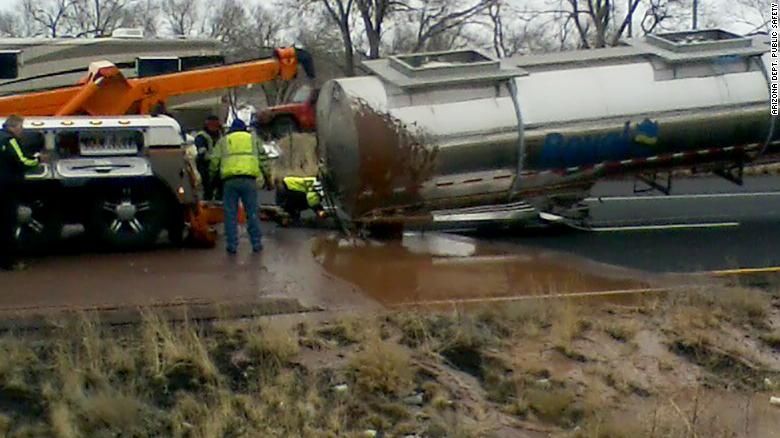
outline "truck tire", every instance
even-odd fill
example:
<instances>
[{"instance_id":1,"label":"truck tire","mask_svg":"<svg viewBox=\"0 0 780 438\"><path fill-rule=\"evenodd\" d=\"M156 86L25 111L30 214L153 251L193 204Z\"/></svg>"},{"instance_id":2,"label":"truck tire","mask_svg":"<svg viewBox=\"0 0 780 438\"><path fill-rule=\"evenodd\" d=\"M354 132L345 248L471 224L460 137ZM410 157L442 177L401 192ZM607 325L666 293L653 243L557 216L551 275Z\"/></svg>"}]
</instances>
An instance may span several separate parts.
<instances>
[{"instance_id":1,"label":"truck tire","mask_svg":"<svg viewBox=\"0 0 780 438\"><path fill-rule=\"evenodd\" d=\"M174 209L169 216L168 227L167 225L168 240L171 245L178 247L184 246L186 240L187 228L185 224L185 220L184 213L178 209Z\"/></svg>"},{"instance_id":2,"label":"truck tire","mask_svg":"<svg viewBox=\"0 0 780 438\"><path fill-rule=\"evenodd\" d=\"M90 222L86 229L99 243L113 250L133 250L146 248L155 244L165 226L170 223L170 210L164 189L154 184L140 184L138 185L116 187L101 191L96 198L91 210Z\"/></svg>"},{"instance_id":3,"label":"truck tire","mask_svg":"<svg viewBox=\"0 0 780 438\"><path fill-rule=\"evenodd\" d=\"M34 253L48 247L61 238L63 227L63 221L60 212L52 199L31 196L22 198L19 205L17 216L16 238L19 249L24 253Z\"/></svg>"},{"instance_id":4,"label":"truck tire","mask_svg":"<svg viewBox=\"0 0 780 438\"><path fill-rule=\"evenodd\" d=\"M298 125L294 118L289 116L280 116L273 119L269 126L269 129L273 137L278 139L286 136L294 132L298 132L299 130Z\"/></svg>"}]
</instances>

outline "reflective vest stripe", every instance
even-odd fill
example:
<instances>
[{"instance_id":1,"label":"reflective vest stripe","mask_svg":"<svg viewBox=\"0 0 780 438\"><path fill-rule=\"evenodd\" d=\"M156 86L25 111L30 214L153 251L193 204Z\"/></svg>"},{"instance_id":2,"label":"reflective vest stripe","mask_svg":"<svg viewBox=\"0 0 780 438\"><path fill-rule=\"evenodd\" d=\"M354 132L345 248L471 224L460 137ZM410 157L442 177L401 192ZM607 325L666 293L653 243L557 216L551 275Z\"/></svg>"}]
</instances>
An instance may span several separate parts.
<instances>
[{"instance_id":1,"label":"reflective vest stripe","mask_svg":"<svg viewBox=\"0 0 780 438\"><path fill-rule=\"evenodd\" d=\"M26 157L22 151L20 146L15 138L12 138L9 143L13 149L17 156L17 157L22 164L27 167L36 167L39 163L37 159L31 159Z\"/></svg>"}]
</instances>

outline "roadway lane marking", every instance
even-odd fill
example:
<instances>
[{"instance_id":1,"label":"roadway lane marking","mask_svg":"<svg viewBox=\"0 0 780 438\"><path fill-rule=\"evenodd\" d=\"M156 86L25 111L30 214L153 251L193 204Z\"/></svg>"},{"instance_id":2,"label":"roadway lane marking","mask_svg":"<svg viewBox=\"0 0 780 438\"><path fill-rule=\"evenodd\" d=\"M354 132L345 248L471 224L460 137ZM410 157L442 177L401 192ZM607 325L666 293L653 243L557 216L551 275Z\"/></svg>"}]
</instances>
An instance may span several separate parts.
<instances>
[{"instance_id":1,"label":"roadway lane marking","mask_svg":"<svg viewBox=\"0 0 780 438\"><path fill-rule=\"evenodd\" d=\"M598 227L584 228L585 230L595 232L612 232L635 231L671 230L680 229L699 229L718 228L737 227L741 224L738 222L720 222L718 223L702 223L680 224L652 225L625 226L603 227Z\"/></svg>"},{"instance_id":2,"label":"roadway lane marking","mask_svg":"<svg viewBox=\"0 0 780 438\"><path fill-rule=\"evenodd\" d=\"M742 197L759 197L780 196L780 191L774 192L759 192L737 193L692 194L686 195L667 195L645 196L615 196L593 197L586 198L584 202L612 202L635 201L666 200L701 199L737 198Z\"/></svg>"},{"instance_id":3,"label":"roadway lane marking","mask_svg":"<svg viewBox=\"0 0 780 438\"><path fill-rule=\"evenodd\" d=\"M724 270L720 270L710 271L706 273L714 276L733 276L740 275L761 274L765 274L780 273L780 266L771 266L773 267L753 268L743 268Z\"/></svg>"},{"instance_id":4,"label":"roadway lane marking","mask_svg":"<svg viewBox=\"0 0 780 438\"><path fill-rule=\"evenodd\" d=\"M679 290L683 291L692 288L701 286L696 284L691 285L670 287L648 288L613 290L585 292L542 294L535 295L527 294L492 297L466 298L456 299L415 301L392 304L389 307L404 307L454 305L506 302L546 299L577 298L629 295L656 293L665 293Z\"/></svg>"}]
</instances>

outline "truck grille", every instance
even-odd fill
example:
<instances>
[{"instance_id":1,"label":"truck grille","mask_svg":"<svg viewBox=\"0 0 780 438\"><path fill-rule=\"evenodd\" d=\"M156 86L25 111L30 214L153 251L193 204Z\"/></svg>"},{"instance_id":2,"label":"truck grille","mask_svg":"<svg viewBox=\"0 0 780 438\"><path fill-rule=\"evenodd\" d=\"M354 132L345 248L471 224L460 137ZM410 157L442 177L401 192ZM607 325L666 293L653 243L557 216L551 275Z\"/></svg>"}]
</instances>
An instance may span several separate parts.
<instances>
[{"instance_id":1,"label":"truck grille","mask_svg":"<svg viewBox=\"0 0 780 438\"><path fill-rule=\"evenodd\" d=\"M123 143L90 144L80 144L80 155L85 156L105 156L128 155L136 155L138 152L138 147L134 143L128 142Z\"/></svg>"}]
</instances>

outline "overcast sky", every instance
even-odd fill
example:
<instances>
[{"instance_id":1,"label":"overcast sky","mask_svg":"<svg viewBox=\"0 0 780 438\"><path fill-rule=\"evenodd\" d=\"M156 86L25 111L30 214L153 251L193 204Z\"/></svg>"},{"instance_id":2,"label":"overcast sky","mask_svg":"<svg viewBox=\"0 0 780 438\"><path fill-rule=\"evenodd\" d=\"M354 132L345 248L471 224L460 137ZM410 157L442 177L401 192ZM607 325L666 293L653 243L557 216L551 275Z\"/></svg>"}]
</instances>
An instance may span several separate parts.
<instances>
[{"instance_id":1,"label":"overcast sky","mask_svg":"<svg viewBox=\"0 0 780 438\"><path fill-rule=\"evenodd\" d=\"M727 30L738 33L743 33L753 31L761 22L761 16L744 10L740 11L734 4L734 0L699 0L702 17L699 22L706 24L708 20L714 21L720 27ZM524 6L530 9L543 8L553 0L508 0L513 4L522 8ZM14 0L0 0L0 10L9 10L20 4L20 1ZM247 0L247 3L272 3L268 0ZM769 9L770 1L766 0L767 11ZM747 24L743 22L743 18L753 24ZM619 6L621 0L616 0ZM626 2L629 0L622 0L622 2Z\"/></svg>"}]
</instances>

